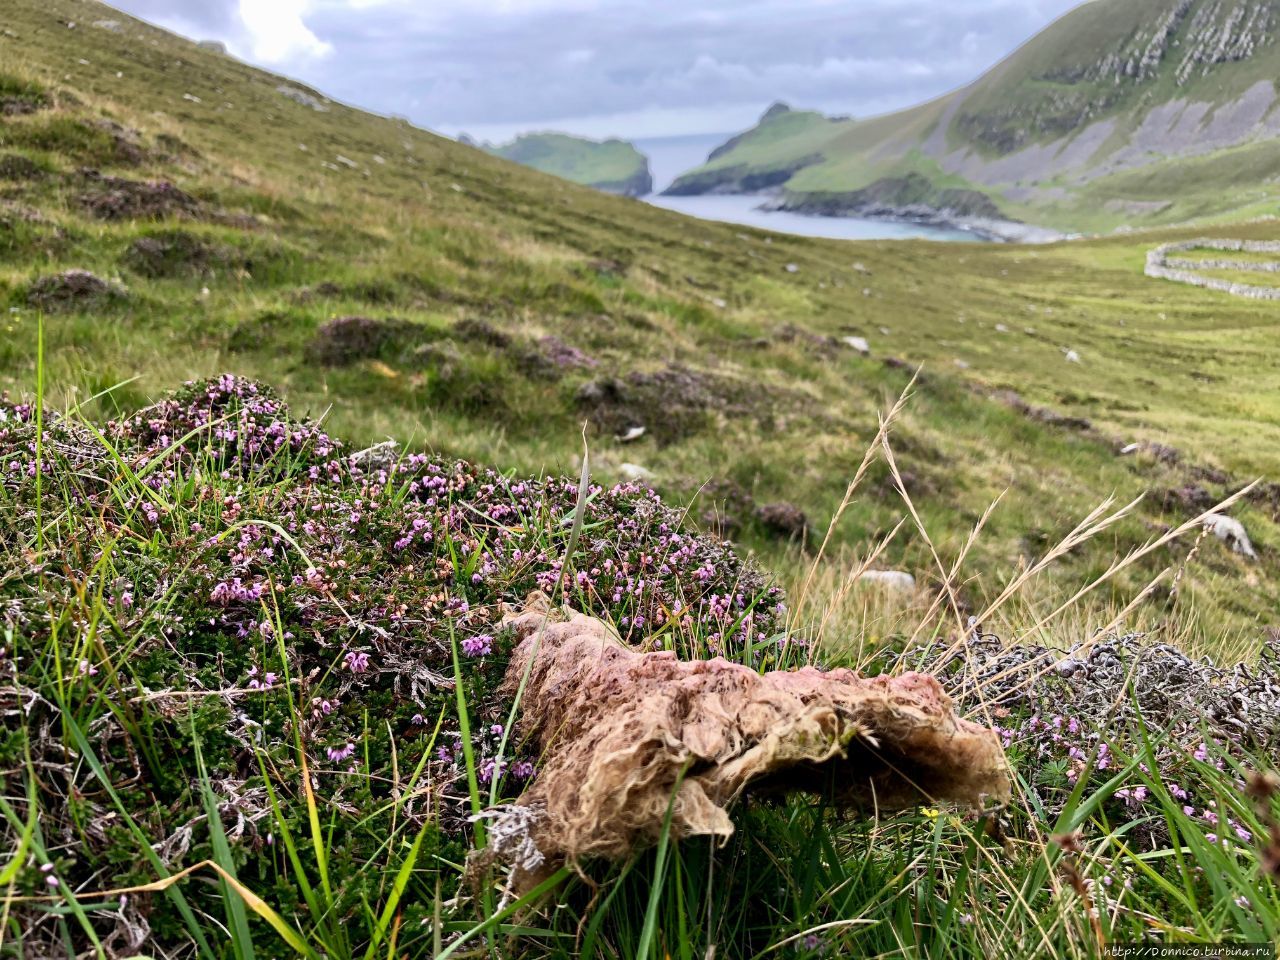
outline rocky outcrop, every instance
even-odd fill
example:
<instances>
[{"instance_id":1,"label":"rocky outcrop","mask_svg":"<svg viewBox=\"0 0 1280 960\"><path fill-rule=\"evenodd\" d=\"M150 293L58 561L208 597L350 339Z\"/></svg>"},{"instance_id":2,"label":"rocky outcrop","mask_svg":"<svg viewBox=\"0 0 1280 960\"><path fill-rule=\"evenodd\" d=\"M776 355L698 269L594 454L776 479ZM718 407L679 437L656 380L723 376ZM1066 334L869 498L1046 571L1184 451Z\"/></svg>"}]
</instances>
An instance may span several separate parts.
<instances>
[{"instance_id":1,"label":"rocky outcrop","mask_svg":"<svg viewBox=\"0 0 1280 960\"><path fill-rule=\"evenodd\" d=\"M818 154L812 154L780 167L761 170L752 168L746 164L695 172L681 176L662 193L668 196L693 196L709 194L726 194L759 193L781 187L803 168L823 162L824 158Z\"/></svg>"},{"instance_id":2,"label":"rocky outcrop","mask_svg":"<svg viewBox=\"0 0 1280 960\"><path fill-rule=\"evenodd\" d=\"M593 182L586 184L604 192L625 196L634 197L646 196L653 192L653 182L651 172L646 158L641 169L637 170L632 176L623 180Z\"/></svg>"},{"instance_id":3,"label":"rocky outcrop","mask_svg":"<svg viewBox=\"0 0 1280 960\"><path fill-rule=\"evenodd\" d=\"M778 205L777 209L829 216L893 217L907 219L1002 218L1002 211L990 197L980 191L960 188L937 188L925 177L915 172L901 177L883 178L863 188L845 192L820 192L788 193Z\"/></svg>"}]
</instances>

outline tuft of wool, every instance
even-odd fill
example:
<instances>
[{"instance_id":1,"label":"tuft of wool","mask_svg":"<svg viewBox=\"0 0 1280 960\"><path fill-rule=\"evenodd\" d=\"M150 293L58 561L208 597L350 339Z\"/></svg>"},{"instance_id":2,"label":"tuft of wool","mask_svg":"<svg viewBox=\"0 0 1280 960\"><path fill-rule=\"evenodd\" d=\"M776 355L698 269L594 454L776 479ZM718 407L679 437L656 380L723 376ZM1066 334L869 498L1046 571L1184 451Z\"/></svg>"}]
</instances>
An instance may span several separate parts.
<instances>
[{"instance_id":1,"label":"tuft of wool","mask_svg":"<svg viewBox=\"0 0 1280 960\"><path fill-rule=\"evenodd\" d=\"M979 806L1007 802L1009 775L998 736L989 729L958 717L949 698L934 678L915 673L868 679L848 670L821 671L812 667L763 674L723 659L680 661L670 652L641 653L626 645L608 623L568 609L554 610L545 596L536 593L504 619L518 639L502 691L512 697L524 683L519 733L542 750L538 775L518 801L520 837L535 846L539 856L531 859L527 843L516 861L495 849L490 857L512 865L517 888L529 886L564 862L587 857L620 858L659 840L670 807L672 835L728 837L735 830L728 809L744 792L825 794L838 805L868 811L950 802Z\"/></svg>"}]
</instances>

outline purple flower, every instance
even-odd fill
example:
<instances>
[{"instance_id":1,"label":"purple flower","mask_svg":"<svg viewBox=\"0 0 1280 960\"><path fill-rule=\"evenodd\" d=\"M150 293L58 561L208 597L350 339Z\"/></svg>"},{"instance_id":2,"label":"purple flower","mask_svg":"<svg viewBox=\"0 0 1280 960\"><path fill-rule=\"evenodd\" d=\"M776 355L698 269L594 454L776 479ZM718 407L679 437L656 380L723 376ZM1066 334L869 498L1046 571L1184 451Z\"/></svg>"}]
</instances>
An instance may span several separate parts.
<instances>
[{"instance_id":1,"label":"purple flower","mask_svg":"<svg viewBox=\"0 0 1280 960\"><path fill-rule=\"evenodd\" d=\"M362 652L351 651L346 654L344 659L346 668L353 673L365 673L369 668L370 658L368 653Z\"/></svg>"},{"instance_id":2,"label":"purple flower","mask_svg":"<svg viewBox=\"0 0 1280 960\"><path fill-rule=\"evenodd\" d=\"M326 754L329 760L334 763L341 763L351 758L355 753L355 744L348 742L340 747L327 747Z\"/></svg>"},{"instance_id":3,"label":"purple flower","mask_svg":"<svg viewBox=\"0 0 1280 960\"><path fill-rule=\"evenodd\" d=\"M469 657L485 656L491 653L492 647L492 637L484 634L466 638L461 641L461 647L465 655Z\"/></svg>"}]
</instances>

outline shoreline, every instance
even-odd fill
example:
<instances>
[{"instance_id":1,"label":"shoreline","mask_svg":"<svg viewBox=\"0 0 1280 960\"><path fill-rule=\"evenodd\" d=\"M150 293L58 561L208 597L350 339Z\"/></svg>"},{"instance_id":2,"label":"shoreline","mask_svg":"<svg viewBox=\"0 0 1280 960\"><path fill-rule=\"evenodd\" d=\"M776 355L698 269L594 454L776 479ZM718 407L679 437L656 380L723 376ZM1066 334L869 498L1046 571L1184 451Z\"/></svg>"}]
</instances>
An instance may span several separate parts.
<instances>
[{"instance_id":1,"label":"shoreline","mask_svg":"<svg viewBox=\"0 0 1280 960\"><path fill-rule=\"evenodd\" d=\"M970 233L988 242L1001 243L1043 244L1058 242L1069 239L1069 235L1047 228L1005 219L964 215L923 205L896 206L888 204L877 204L841 211L824 212L801 204L790 206L784 197L779 196L773 202L765 201L758 208L772 212L787 212L805 216L839 218L844 217L928 226Z\"/></svg>"},{"instance_id":2,"label":"shoreline","mask_svg":"<svg viewBox=\"0 0 1280 960\"><path fill-rule=\"evenodd\" d=\"M790 206L781 191L738 191L718 188L695 194L670 194L666 191L654 192L654 196L698 197L727 196L760 198L754 209L767 213L777 212L822 219L875 221L933 228L967 233L982 242L1001 243L1046 244L1071 239L1071 235L1048 228L1000 218L965 215L920 204L901 206L879 203L844 209L827 204L825 209L802 203Z\"/></svg>"}]
</instances>

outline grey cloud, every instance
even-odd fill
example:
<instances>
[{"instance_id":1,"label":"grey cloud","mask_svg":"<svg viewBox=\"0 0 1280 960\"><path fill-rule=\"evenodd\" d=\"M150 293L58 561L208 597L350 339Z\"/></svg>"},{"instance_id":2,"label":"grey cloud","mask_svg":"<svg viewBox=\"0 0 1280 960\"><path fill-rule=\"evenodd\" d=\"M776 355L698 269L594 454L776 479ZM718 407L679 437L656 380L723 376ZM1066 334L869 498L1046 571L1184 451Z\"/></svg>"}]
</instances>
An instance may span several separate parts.
<instances>
[{"instance_id":1,"label":"grey cloud","mask_svg":"<svg viewBox=\"0 0 1280 960\"><path fill-rule=\"evenodd\" d=\"M665 122L717 131L734 128L776 98L833 112L869 115L931 97L966 82L1069 7L1075 0L658 0L544 0L535 4L477 0L441 4L394 0L355 5L349 0L318 0L304 17L308 28L335 49L329 58L286 64L284 68L337 97L445 130L534 128L556 123L590 133L633 131L603 129L621 117L653 127L636 133L653 136ZM123 6L144 16L183 20L232 35L239 28L234 0L122 0Z\"/></svg>"}]
</instances>

